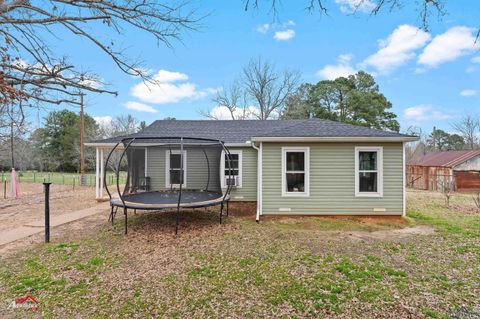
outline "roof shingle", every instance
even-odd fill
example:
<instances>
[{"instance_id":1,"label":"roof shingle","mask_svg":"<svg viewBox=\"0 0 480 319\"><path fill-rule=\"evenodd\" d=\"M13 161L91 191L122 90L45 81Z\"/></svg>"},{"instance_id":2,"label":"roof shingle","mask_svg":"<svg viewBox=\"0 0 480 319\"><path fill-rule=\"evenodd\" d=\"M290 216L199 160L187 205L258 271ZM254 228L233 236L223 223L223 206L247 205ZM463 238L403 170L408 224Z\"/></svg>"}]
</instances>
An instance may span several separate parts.
<instances>
[{"instance_id":1,"label":"roof shingle","mask_svg":"<svg viewBox=\"0 0 480 319\"><path fill-rule=\"evenodd\" d=\"M256 120L243 120L239 121L225 120L156 120L143 131L132 135L95 141L91 143L115 143L126 137L144 136L145 137L160 137L173 136L177 137L206 138L221 140L227 143L245 143L253 137L388 137L409 137L409 136L393 132L385 131L347 124L328 120L316 119L310 119L306 120L268 120L264 121Z\"/></svg>"}]
</instances>

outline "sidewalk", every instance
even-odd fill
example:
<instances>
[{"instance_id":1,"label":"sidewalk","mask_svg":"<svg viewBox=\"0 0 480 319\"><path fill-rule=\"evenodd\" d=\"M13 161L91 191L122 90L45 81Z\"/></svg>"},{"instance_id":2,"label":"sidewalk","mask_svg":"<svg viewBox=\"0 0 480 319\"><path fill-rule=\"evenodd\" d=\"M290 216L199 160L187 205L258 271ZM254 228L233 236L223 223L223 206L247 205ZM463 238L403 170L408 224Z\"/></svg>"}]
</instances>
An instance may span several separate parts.
<instances>
[{"instance_id":1,"label":"sidewalk","mask_svg":"<svg viewBox=\"0 0 480 319\"><path fill-rule=\"evenodd\" d=\"M44 219L33 221L24 225L5 232L0 233L0 246L19 240L44 231ZM58 226L82 219L83 218L97 214L107 211L109 208L107 203L102 203L95 206L86 209L80 210L65 214L53 217L51 217L50 222L50 227L54 227Z\"/></svg>"}]
</instances>

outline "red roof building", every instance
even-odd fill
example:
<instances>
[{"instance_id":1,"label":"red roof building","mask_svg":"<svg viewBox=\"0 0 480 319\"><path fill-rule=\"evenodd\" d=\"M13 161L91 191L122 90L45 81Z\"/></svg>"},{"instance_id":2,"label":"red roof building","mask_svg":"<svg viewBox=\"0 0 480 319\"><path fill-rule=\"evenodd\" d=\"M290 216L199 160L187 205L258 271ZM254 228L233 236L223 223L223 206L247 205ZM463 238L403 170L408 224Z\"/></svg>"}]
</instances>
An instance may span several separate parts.
<instances>
[{"instance_id":1,"label":"red roof building","mask_svg":"<svg viewBox=\"0 0 480 319\"><path fill-rule=\"evenodd\" d=\"M417 189L432 190L441 190L446 187L448 187L456 191L462 191L467 192L469 191L476 192L480 191L480 150L465 150L463 151L446 151L429 153L422 157L413 161L407 165L407 186Z\"/></svg>"}]
</instances>

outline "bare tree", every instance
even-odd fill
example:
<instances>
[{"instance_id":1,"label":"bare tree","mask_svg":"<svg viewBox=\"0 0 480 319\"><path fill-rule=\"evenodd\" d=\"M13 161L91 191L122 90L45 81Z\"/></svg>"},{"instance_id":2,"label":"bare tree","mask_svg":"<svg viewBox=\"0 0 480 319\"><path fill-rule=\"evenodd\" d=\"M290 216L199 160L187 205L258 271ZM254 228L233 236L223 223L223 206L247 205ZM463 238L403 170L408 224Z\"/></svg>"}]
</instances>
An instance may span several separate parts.
<instances>
[{"instance_id":1,"label":"bare tree","mask_svg":"<svg viewBox=\"0 0 480 319\"><path fill-rule=\"evenodd\" d=\"M207 112L199 112L203 115L212 119L219 119L219 115L215 111L218 107L222 107L226 108L230 118L234 120L253 119L264 120L274 118L278 118L283 112L287 98L297 91L300 79L299 72L290 70L278 71L273 64L259 58L257 59L251 59L247 66L244 67L239 78L233 82L231 86L222 88L213 100L217 106L214 110Z\"/></svg>"},{"instance_id":2,"label":"bare tree","mask_svg":"<svg viewBox=\"0 0 480 319\"><path fill-rule=\"evenodd\" d=\"M452 123L452 128L460 133L463 137L468 147L473 150L477 145L479 137L480 129L480 120L478 116L474 116L470 114L467 114L459 121L453 124Z\"/></svg>"},{"instance_id":3,"label":"bare tree","mask_svg":"<svg viewBox=\"0 0 480 319\"><path fill-rule=\"evenodd\" d=\"M241 84L241 80L235 80L230 86L224 87L220 90L218 90L215 96L212 100L218 107L225 108L229 115L230 119L235 120L242 120L247 119L252 117L253 115L250 109L247 104L247 98L245 92ZM223 118L222 114L210 111L202 112L201 110L200 114L211 119L218 120Z\"/></svg>"},{"instance_id":4,"label":"bare tree","mask_svg":"<svg viewBox=\"0 0 480 319\"><path fill-rule=\"evenodd\" d=\"M24 106L35 106L47 104L57 105L62 103L79 104L78 98L82 91L100 93L117 94L114 90L107 88L98 74L82 71L79 66L65 58L63 53L52 49L52 42L45 39L63 41L54 35L61 29L66 31L73 37L79 38L109 57L120 70L129 75L140 77L147 81L153 81L145 72L141 62L128 59L123 48L116 45L117 36L123 34L127 27L150 33L157 42L170 46L173 39L179 39L182 31L195 29L199 20L194 17L195 12L187 7L186 2L170 5L166 1L144 0L78 0L74 1L56 0L39 1L23 0L0 0L0 45L2 57L0 64L0 91L5 97L8 87L12 87L21 92L21 99L25 103L19 107L21 113ZM0 114L7 104L0 103Z\"/></svg>"},{"instance_id":5,"label":"bare tree","mask_svg":"<svg viewBox=\"0 0 480 319\"><path fill-rule=\"evenodd\" d=\"M444 16L446 14L445 5L449 0L420 0L416 1L406 0L380 0L376 1L366 0L354 0L350 1L351 13L356 13L357 11L368 12L372 15L377 15L384 11L393 12L391 11L403 9L407 5L414 1L415 8L418 13L423 29L427 30L430 24L431 17L435 15L439 18ZM304 0L303 3L300 1L294 1L301 4L308 12L313 12L317 11L324 15L329 15L330 4L338 5L336 0ZM277 14L282 1L278 0L243 0L244 4L244 10L247 11L251 9L256 10L261 9L262 4L265 4L270 12L277 16Z\"/></svg>"},{"instance_id":6,"label":"bare tree","mask_svg":"<svg viewBox=\"0 0 480 319\"><path fill-rule=\"evenodd\" d=\"M273 64L264 61L259 58L257 59L252 59L249 63L243 70L243 76L246 95L251 98L260 111L257 117L261 120L265 120L271 117L275 113L278 118L284 108L286 99L296 91L300 80L300 75L297 71L286 70L282 72L278 72Z\"/></svg>"}]
</instances>

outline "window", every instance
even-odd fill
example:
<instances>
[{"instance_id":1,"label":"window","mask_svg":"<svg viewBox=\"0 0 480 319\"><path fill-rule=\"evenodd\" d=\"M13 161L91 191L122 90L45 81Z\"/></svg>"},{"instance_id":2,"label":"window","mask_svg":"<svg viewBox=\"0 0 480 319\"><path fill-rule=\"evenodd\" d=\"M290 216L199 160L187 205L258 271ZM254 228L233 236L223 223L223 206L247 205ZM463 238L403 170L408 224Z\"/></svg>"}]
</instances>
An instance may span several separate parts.
<instances>
[{"instance_id":1,"label":"window","mask_svg":"<svg viewBox=\"0 0 480 319\"><path fill-rule=\"evenodd\" d=\"M172 187L170 186L179 187L182 183L182 187L186 187L187 156L186 151L183 151L183 169L182 171L181 155L181 151L177 150L172 150L171 153L168 149L166 152L166 187ZM183 175L183 181L181 180Z\"/></svg>"},{"instance_id":2,"label":"window","mask_svg":"<svg viewBox=\"0 0 480 319\"><path fill-rule=\"evenodd\" d=\"M282 147L282 196L309 196L309 147Z\"/></svg>"},{"instance_id":3,"label":"window","mask_svg":"<svg viewBox=\"0 0 480 319\"><path fill-rule=\"evenodd\" d=\"M355 150L355 196L362 196L383 197L383 147L356 147Z\"/></svg>"},{"instance_id":4,"label":"window","mask_svg":"<svg viewBox=\"0 0 480 319\"><path fill-rule=\"evenodd\" d=\"M229 185L239 188L243 187L242 186L242 150L230 150L230 167L229 164L227 154L224 152L222 152L221 170L221 184L222 188L226 188Z\"/></svg>"}]
</instances>

